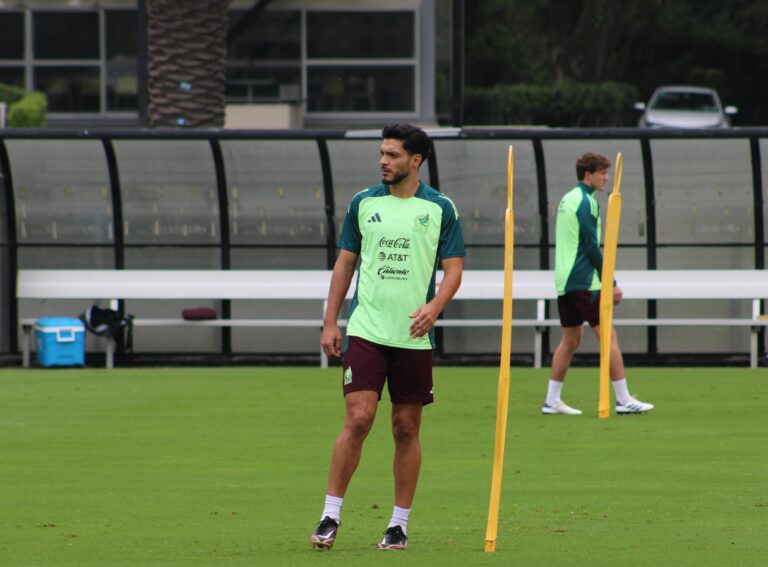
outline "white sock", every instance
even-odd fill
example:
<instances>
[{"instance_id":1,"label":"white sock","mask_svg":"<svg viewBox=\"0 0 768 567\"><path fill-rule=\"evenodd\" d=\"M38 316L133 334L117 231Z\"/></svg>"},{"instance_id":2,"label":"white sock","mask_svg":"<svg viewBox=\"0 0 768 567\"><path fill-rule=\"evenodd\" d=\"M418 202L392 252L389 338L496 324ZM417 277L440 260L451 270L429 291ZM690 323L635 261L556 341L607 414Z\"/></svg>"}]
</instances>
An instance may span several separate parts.
<instances>
[{"instance_id":1,"label":"white sock","mask_svg":"<svg viewBox=\"0 0 768 567\"><path fill-rule=\"evenodd\" d=\"M617 381L612 381L613 386L617 402L624 404L628 402L632 398L629 392L626 378L622 379Z\"/></svg>"},{"instance_id":2,"label":"white sock","mask_svg":"<svg viewBox=\"0 0 768 567\"><path fill-rule=\"evenodd\" d=\"M550 379L548 385L548 390L546 400L546 404L551 406L561 401L561 393L563 382L558 381Z\"/></svg>"},{"instance_id":3,"label":"white sock","mask_svg":"<svg viewBox=\"0 0 768 567\"><path fill-rule=\"evenodd\" d=\"M321 522L326 516L330 517L340 523L340 515L341 509L343 502L343 497L335 497L330 495L326 495L325 500L325 506L321 518Z\"/></svg>"},{"instance_id":4,"label":"white sock","mask_svg":"<svg viewBox=\"0 0 768 567\"><path fill-rule=\"evenodd\" d=\"M402 529L403 533L407 536L407 526L410 513L412 509L405 509L394 506L393 514L388 527L398 526L399 525Z\"/></svg>"}]
</instances>

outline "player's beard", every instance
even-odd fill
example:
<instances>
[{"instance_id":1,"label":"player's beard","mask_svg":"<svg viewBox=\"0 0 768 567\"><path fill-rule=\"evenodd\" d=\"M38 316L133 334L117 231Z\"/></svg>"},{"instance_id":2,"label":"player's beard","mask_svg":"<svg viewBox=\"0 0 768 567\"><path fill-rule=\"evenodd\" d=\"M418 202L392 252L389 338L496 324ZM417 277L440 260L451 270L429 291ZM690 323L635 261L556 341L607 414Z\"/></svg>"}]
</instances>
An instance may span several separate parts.
<instances>
[{"instance_id":1,"label":"player's beard","mask_svg":"<svg viewBox=\"0 0 768 567\"><path fill-rule=\"evenodd\" d=\"M408 177L409 173L410 172L400 173L392 172L392 178L388 180L383 178L382 178L381 182L386 185L395 185L399 183L407 177Z\"/></svg>"}]
</instances>

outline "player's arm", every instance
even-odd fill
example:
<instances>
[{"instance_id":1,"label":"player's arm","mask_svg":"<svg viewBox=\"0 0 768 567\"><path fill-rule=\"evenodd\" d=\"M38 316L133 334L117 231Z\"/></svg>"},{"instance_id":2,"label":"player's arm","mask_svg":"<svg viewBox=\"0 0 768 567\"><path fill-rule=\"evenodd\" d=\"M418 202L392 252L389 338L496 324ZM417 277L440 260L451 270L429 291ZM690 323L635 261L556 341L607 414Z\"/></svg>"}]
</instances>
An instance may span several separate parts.
<instances>
[{"instance_id":1,"label":"player's arm","mask_svg":"<svg viewBox=\"0 0 768 567\"><path fill-rule=\"evenodd\" d=\"M321 346L327 356L339 357L341 353L341 334L338 324L338 317L344 300L351 283L358 258L358 254L342 249L335 263L331 279L326 310L323 321L323 329L321 337Z\"/></svg>"},{"instance_id":2,"label":"player's arm","mask_svg":"<svg viewBox=\"0 0 768 567\"><path fill-rule=\"evenodd\" d=\"M583 249L584 253L591 264L600 276L602 271L602 255L597 237L597 221L592 215L588 201L584 200L576 211L579 227L579 236Z\"/></svg>"},{"instance_id":3,"label":"player's arm","mask_svg":"<svg viewBox=\"0 0 768 567\"><path fill-rule=\"evenodd\" d=\"M597 222L591 215L589 207L583 202L577 212L577 216L579 223L580 238L584 244L584 248L585 254L594 268L597 272L599 278L602 278L602 267L603 259L599 244L597 237ZM623 292L614 279L613 297L612 300L614 305L618 305L622 300L623 296Z\"/></svg>"},{"instance_id":4,"label":"player's arm","mask_svg":"<svg viewBox=\"0 0 768 567\"><path fill-rule=\"evenodd\" d=\"M410 334L415 337L422 336L431 330L440 314L444 309L460 287L463 268L463 257L454 257L441 260L444 273L443 279L434 298L428 303L419 308L410 316L413 320L410 329Z\"/></svg>"}]
</instances>

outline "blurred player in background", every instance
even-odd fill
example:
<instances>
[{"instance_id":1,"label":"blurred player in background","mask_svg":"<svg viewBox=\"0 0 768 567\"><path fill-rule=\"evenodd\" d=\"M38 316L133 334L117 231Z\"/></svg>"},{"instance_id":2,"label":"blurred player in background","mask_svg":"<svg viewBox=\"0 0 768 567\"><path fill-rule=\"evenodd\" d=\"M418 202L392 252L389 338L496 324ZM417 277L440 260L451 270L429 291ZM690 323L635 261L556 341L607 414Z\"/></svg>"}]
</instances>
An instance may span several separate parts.
<instances>
[{"instance_id":1,"label":"blurred player in background","mask_svg":"<svg viewBox=\"0 0 768 567\"><path fill-rule=\"evenodd\" d=\"M608 170L611 164L606 157L596 153L586 153L576 161L576 169L578 184L561 199L558 209L556 223L555 283L558 296L558 308L562 331L561 340L554 353L546 400L542 408L542 414L581 415L581 411L566 404L561 398L562 386L573 356L581 342L584 322L587 321L599 340L600 298L600 278L602 271L602 254L599 246L601 230L600 208L594 192L604 190L609 177ZM611 329L610 375L616 398L616 414L643 413L652 410L654 405L636 400L628 391L622 354L618 344L615 328ZM615 285L613 293L613 301L616 306L622 299L622 289Z\"/></svg>"}]
</instances>

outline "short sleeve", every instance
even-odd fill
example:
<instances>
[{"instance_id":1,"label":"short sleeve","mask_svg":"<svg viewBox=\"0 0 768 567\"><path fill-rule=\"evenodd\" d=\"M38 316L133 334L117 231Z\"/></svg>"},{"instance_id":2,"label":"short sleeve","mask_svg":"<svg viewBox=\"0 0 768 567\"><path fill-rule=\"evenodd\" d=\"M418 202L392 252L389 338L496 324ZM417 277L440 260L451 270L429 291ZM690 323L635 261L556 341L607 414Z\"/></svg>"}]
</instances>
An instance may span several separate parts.
<instances>
[{"instance_id":1,"label":"short sleeve","mask_svg":"<svg viewBox=\"0 0 768 567\"><path fill-rule=\"evenodd\" d=\"M352 200L347 211L338 244L338 247L351 252L359 254L361 249L361 241L362 239L359 227L358 217L359 205L360 200L356 198Z\"/></svg>"},{"instance_id":2,"label":"short sleeve","mask_svg":"<svg viewBox=\"0 0 768 567\"><path fill-rule=\"evenodd\" d=\"M438 253L440 259L465 256L465 250L462 230L458 212L453 202L449 199L445 198L443 206L443 212L441 224L441 230Z\"/></svg>"}]
</instances>

